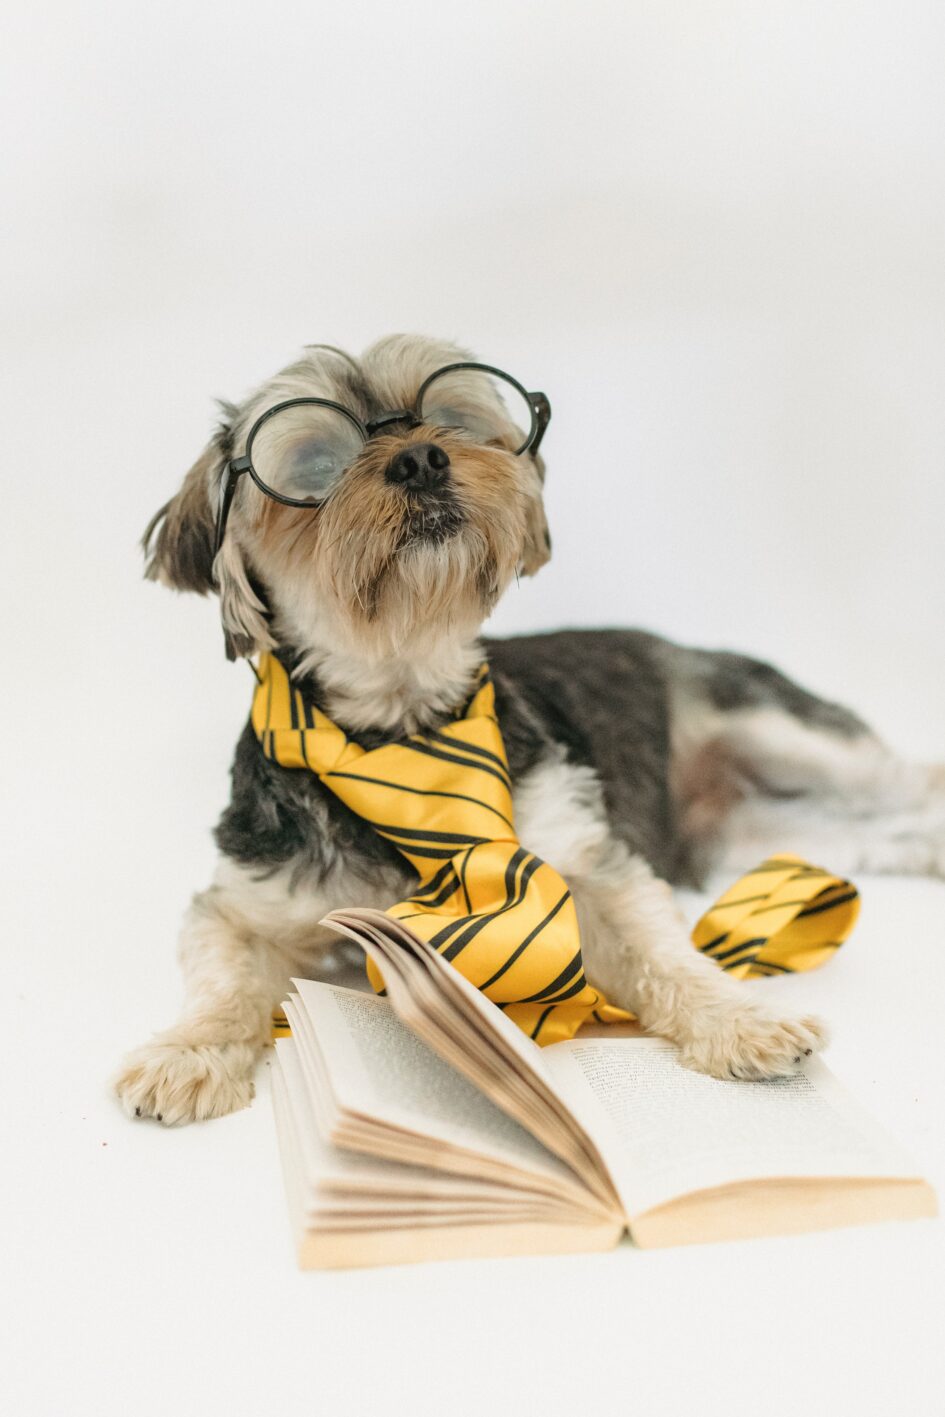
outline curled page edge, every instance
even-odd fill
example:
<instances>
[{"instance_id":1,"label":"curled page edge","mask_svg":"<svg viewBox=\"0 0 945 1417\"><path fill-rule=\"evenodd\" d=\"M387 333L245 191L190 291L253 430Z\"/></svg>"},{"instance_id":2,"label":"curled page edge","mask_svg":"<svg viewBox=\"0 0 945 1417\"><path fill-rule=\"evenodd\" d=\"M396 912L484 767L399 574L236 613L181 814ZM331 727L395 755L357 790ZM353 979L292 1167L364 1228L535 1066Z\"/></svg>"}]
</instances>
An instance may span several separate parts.
<instances>
[{"instance_id":1,"label":"curled page edge","mask_svg":"<svg viewBox=\"0 0 945 1417\"><path fill-rule=\"evenodd\" d=\"M395 995L403 990L418 1012L425 1013L416 1003L409 980L409 971L397 957L414 954L425 973L441 980L445 988L447 1008L464 1009L470 1026L501 1056L503 1046L512 1052L542 1104L569 1129L569 1139L584 1155L588 1170L578 1168L547 1135L537 1138L574 1170L578 1178L607 1209L608 1214L623 1214L618 1192L598 1146L555 1089L554 1084L541 1059L541 1051L484 995L425 941L402 922L374 908L355 907L333 911L319 921L357 943L381 971L386 963L395 971L396 981L385 976L386 992L396 1013ZM462 1071L475 1086L483 1088L483 1079L461 1054L446 1056L433 1037L424 1039L446 1062ZM505 1100L489 1091L493 1101L522 1125L527 1125ZM460 1005L448 997L458 993L464 1004Z\"/></svg>"}]
</instances>

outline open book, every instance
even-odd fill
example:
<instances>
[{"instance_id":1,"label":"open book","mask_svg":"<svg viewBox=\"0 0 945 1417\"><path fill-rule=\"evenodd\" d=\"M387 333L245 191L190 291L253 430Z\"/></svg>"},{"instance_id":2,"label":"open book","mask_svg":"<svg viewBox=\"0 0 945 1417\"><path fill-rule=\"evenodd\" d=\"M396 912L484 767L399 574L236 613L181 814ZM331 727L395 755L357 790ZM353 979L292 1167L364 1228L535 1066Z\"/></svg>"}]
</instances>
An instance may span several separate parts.
<instances>
[{"instance_id":1,"label":"open book","mask_svg":"<svg viewBox=\"0 0 945 1417\"><path fill-rule=\"evenodd\" d=\"M277 1041L272 1095L301 1267L340 1267L459 1257L603 1250L614 1246L626 1231L644 1247L733 1239L936 1214L935 1194L900 1149L871 1122L816 1058L794 1076L767 1082L721 1081L684 1069L671 1043L645 1036L583 1037L540 1049L430 947L393 919L375 910L333 912L324 922L361 945L383 974L387 997L300 979L284 1006L293 1036Z\"/></svg>"}]
</instances>

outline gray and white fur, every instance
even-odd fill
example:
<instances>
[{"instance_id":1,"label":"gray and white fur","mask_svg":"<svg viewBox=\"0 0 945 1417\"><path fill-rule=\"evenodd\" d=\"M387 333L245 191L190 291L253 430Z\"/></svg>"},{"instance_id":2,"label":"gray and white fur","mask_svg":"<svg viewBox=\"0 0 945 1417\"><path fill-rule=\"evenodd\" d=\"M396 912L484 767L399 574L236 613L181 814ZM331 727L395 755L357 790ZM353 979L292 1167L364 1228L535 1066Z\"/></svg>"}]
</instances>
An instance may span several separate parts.
<instances>
[{"instance_id":1,"label":"gray and white fur","mask_svg":"<svg viewBox=\"0 0 945 1417\"><path fill-rule=\"evenodd\" d=\"M365 747L445 722L466 696L484 652L491 661L520 838L564 875L576 899L587 978L650 1030L677 1042L686 1065L725 1078L771 1077L789 1071L827 1039L819 1019L788 1015L694 950L671 886L699 883L716 868L736 874L773 852L795 851L840 872L887 871L945 875L945 770L903 763L851 711L819 699L764 663L735 654L687 649L637 630L575 630L483 642L479 627L515 575L535 573L549 556L541 460L513 454L522 438L511 425L486 445L457 430L422 426L374 437L320 510L296 509L271 501L243 477L222 549L213 561L213 530L225 461L244 450L247 430L262 411L284 398L334 398L367 419L380 411L411 406L421 381L436 368L469 356L449 343L396 335L374 345L359 359L316 346L238 406L225 405L223 424L146 534L149 576L178 589L218 593L230 652L245 655L276 646L307 694ZM251 1101L255 1066L291 976L313 972L339 944L318 922L328 911L349 904L388 906L408 894L416 879L405 860L309 773L282 768L265 758L248 724L236 747L231 798L215 831L220 858L213 882L192 901L179 944L188 997L179 1022L126 1057L114 1084L127 1113L175 1124L224 1114ZM434 491L387 478L390 462L403 448L434 443L449 455L449 475Z\"/></svg>"}]
</instances>

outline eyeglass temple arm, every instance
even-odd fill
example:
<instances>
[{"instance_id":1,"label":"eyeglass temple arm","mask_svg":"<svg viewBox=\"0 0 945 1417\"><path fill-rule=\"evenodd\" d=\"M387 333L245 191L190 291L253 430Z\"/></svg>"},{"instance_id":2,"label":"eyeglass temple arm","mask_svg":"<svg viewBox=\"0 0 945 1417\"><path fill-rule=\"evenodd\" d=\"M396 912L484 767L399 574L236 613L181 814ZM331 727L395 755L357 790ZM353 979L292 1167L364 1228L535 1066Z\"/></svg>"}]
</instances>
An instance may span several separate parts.
<instances>
[{"instance_id":1,"label":"eyeglass temple arm","mask_svg":"<svg viewBox=\"0 0 945 1417\"><path fill-rule=\"evenodd\" d=\"M532 455L537 453L551 418L551 404L546 394L535 391L528 395L536 416L536 430L535 437L529 450Z\"/></svg>"},{"instance_id":2,"label":"eyeglass temple arm","mask_svg":"<svg viewBox=\"0 0 945 1417\"><path fill-rule=\"evenodd\" d=\"M239 479L251 464L246 456L236 459L232 459L228 464L226 476L222 484L218 511L214 552L214 561L221 548L231 505Z\"/></svg>"}]
</instances>

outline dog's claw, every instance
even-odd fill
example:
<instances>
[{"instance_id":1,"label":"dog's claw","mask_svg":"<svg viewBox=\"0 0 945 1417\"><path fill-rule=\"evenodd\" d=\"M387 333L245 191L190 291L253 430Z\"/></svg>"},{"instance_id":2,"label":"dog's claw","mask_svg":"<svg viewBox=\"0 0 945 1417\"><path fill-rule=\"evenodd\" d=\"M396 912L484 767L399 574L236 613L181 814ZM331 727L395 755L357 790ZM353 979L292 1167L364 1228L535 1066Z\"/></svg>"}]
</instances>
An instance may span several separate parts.
<instances>
[{"instance_id":1,"label":"dog's claw","mask_svg":"<svg viewBox=\"0 0 945 1417\"><path fill-rule=\"evenodd\" d=\"M722 1078L757 1080L789 1075L807 1057L826 1042L826 1032L819 1020L808 1016L794 1017L770 1014L759 1006L744 1004L732 1010L727 1018L715 1016L705 1030L686 1040L681 1049L680 1060L684 1066Z\"/></svg>"},{"instance_id":2,"label":"dog's claw","mask_svg":"<svg viewBox=\"0 0 945 1417\"><path fill-rule=\"evenodd\" d=\"M252 1045L227 1043L183 1046L177 1037L156 1040L126 1057L114 1085L128 1115L137 1118L151 1117L167 1127L201 1118L220 1116L248 1105L253 1095L252 1066L255 1058Z\"/></svg>"}]
</instances>

